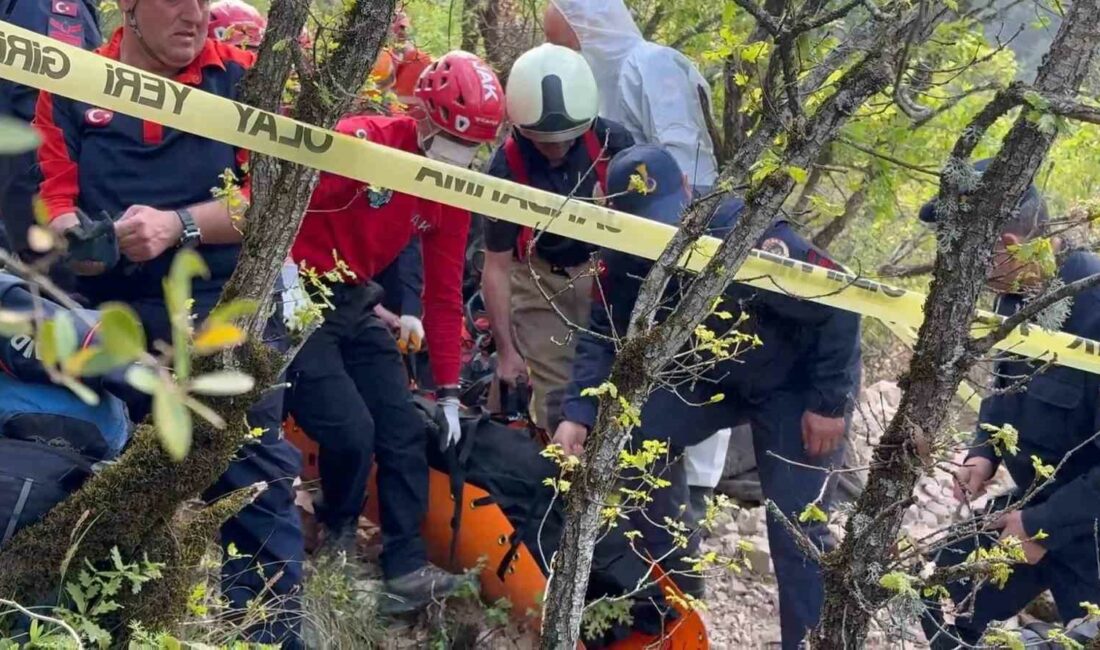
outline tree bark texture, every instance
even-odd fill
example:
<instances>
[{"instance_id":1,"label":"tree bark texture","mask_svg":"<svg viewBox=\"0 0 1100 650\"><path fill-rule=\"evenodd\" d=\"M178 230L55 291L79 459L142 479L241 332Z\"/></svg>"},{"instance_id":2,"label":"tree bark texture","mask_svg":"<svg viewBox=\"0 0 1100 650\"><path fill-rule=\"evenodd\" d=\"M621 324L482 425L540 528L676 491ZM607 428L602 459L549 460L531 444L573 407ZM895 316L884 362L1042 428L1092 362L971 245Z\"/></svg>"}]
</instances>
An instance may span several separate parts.
<instances>
[{"instance_id":1,"label":"tree bark texture","mask_svg":"<svg viewBox=\"0 0 1100 650\"><path fill-rule=\"evenodd\" d=\"M655 327L652 321L680 257L703 232L718 199L706 200L694 206L642 285L624 344L619 348L609 380L618 388L619 395L638 409L656 385L656 378L709 313L715 297L722 294L756 242L780 211L796 184L783 167L808 168L861 105L892 82L890 63L899 30L907 27L914 13L902 11L897 21L882 23L866 49L867 54L854 62L837 84L837 89L816 112L788 134L788 144L781 156L780 169L768 175L747 193L745 210L706 268L690 282L669 318ZM567 513L564 531L545 600L542 645L545 650L575 647L579 635L592 554L598 533L600 505L614 486L618 454L630 436L630 428L618 425L617 418L623 411L617 400L601 400L600 415L585 445L586 460L573 478L566 501ZM744 158L726 169L720 181L745 182L753 159Z\"/></svg>"},{"instance_id":2,"label":"tree bark texture","mask_svg":"<svg viewBox=\"0 0 1100 650\"><path fill-rule=\"evenodd\" d=\"M989 126L1014 105L1002 100L1011 90L999 94L961 136L941 178L939 244L924 320L910 368L902 383L904 391L899 409L876 448L868 483L849 519L842 544L822 560L827 590L820 624L811 636L812 648L842 649L863 648L872 617L891 595L879 586L879 579L888 570L902 520L917 481L928 470L923 452L945 423L951 398L977 355L968 330L990 265L992 245L1052 145L1054 135L1043 133L1023 116L1017 119L1000 150L964 209L959 200L960 175L970 173L969 156ZM1074 95L1084 79L1100 39L1100 0L1079 0L1073 3L1037 76L1036 88L1047 95Z\"/></svg>"},{"instance_id":3,"label":"tree bark texture","mask_svg":"<svg viewBox=\"0 0 1100 650\"><path fill-rule=\"evenodd\" d=\"M465 0L462 2L461 19L461 27L462 33L460 43L460 48L465 51L470 52L476 52L480 36L478 25L478 7L481 0Z\"/></svg>"},{"instance_id":4,"label":"tree bark texture","mask_svg":"<svg viewBox=\"0 0 1100 650\"><path fill-rule=\"evenodd\" d=\"M175 464L162 450L153 429L143 425L119 461L88 481L85 486L35 525L22 530L0 553L0 594L28 604L40 603L58 587L61 565L71 550L71 566L104 559L115 545L127 558L143 550L164 549L163 539L195 540L195 530L214 530L212 526L175 531L172 523L180 505L213 484L248 437L243 415L261 391L275 383L285 360L255 337L232 353L202 360L200 372L233 367L242 368L257 379L257 391L237 398L212 399L207 403L231 425L219 431L195 417L192 448L186 460ZM247 298L269 304L274 282L299 227L317 172L256 155L252 158L253 202L246 216L246 230L238 267L224 290L223 299ZM347 9L339 45L311 82L306 82L296 108L300 119L327 127L334 123L362 83L390 24L395 0L358 0ZM270 110L277 108L290 68L294 47L274 46L280 39L296 42L309 4L291 0L274 0L268 34L254 70L242 81L242 102ZM134 611L178 612L173 603L146 603ZM254 317L247 330L254 335L262 331L268 310ZM171 586L148 589L150 596L179 596L180 590ZM227 515L218 505L203 521L214 521Z\"/></svg>"}]
</instances>

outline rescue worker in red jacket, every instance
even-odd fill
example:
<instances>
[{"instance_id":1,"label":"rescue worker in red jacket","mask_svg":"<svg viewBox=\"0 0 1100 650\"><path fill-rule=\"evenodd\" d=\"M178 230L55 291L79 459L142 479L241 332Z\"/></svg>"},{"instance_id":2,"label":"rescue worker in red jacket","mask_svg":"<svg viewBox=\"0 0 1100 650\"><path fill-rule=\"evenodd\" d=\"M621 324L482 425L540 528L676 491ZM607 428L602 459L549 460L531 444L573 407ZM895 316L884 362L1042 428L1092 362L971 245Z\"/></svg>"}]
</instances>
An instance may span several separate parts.
<instances>
[{"instance_id":1,"label":"rescue worker in red jacket","mask_svg":"<svg viewBox=\"0 0 1100 650\"><path fill-rule=\"evenodd\" d=\"M416 234L422 239L424 267L424 324L437 395L448 422L451 442L460 437L458 389L462 319L461 287L469 222L469 212L329 174L322 175L291 253L299 266L323 274L347 266L341 282L332 283L331 308L324 311L324 323L307 341L291 367L288 406L297 423L320 445L319 466L324 497L317 516L327 529L326 547L354 556L357 522L364 503L372 458L376 458L383 545L381 561L388 594L381 607L391 613L417 609L457 588L459 579L428 563L420 528L429 500L425 424L414 406L398 344L374 310L383 292L371 279L391 264ZM335 130L394 148L464 167L471 165L479 145L494 141L504 118L504 93L494 73L484 62L467 52L450 52L424 71L416 88L417 116L355 116L341 119Z\"/></svg>"},{"instance_id":2,"label":"rescue worker in red jacket","mask_svg":"<svg viewBox=\"0 0 1100 650\"><path fill-rule=\"evenodd\" d=\"M395 16L391 25L391 33L392 43L390 49L396 68L395 84L393 89L400 102L407 104L412 103L419 78L421 74L432 62L431 55L417 48L411 36L412 25L408 15L403 11L399 11Z\"/></svg>"}]
</instances>

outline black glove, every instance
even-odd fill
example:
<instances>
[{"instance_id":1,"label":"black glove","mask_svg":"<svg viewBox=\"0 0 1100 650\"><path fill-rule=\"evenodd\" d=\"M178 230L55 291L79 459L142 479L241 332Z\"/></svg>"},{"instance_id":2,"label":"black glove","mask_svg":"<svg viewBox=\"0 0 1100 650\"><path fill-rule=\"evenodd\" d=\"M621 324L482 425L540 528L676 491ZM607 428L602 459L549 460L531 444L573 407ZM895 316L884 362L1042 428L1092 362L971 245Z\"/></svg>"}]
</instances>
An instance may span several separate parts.
<instances>
[{"instance_id":1,"label":"black glove","mask_svg":"<svg viewBox=\"0 0 1100 650\"><path fill-rule=\"evenodd\" d=\"M115 267L120 262L120 252L113 221L106 212L100 218L94 220L78 209L76 214L80 225L66 231L65 235L68 245L67 265L78 275L90 276L103 274Z\"/></svg>"}]
</instances>

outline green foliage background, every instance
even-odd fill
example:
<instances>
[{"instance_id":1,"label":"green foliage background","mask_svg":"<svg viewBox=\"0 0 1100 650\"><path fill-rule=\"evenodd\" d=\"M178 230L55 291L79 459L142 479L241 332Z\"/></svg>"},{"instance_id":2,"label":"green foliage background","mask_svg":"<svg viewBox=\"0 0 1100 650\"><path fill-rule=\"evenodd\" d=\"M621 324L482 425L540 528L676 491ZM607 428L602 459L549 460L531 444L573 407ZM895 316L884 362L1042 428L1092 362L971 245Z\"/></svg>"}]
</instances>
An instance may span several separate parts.
<instances>
[{"instance_id":1,"label":"green foliage background","mask_svg":"<svg viewBox=\"0 0 1100 650\"><path fill-rule=\"evenodd\" d=\"M1030 80L1057 27L1058 4L1041 2L1013 6L991 17L989 11L980 18L956 18L942 23L934 37L916 45L912 58L938 71L925 78L926 88L913 92L915 102L942 113L918 127L885 95L869 103L845 129L842 139L905 164L900 165L843 143L833 144L827 171L808 198L807 210L790 216L810 236L842 212L848 194L865 187L866 200L853 221L829 247L846 264L872 276L889 260L903 266L928 261L935 241L914 216L921 205L936 194L937 174L960 131L992 95L992 91L974 92L980 88L1004 85L1016 79ZM720 121L724 100L722 71L727 56L735 61L745 96L741 112L760 111L759 72L767 68L769 48L748 43L755 22L733 3L717 3L707 0L626 0L641 27L652 26L651 39L676 45L693 59L712 84L715 116ZM1036 179L1056 216L1095 197L1100 188L1099 174L1100 126L1069 124ZM437 56L462 43L464 2L474 2L483 7L490 0L405 0L402 4L412 22L412 39L423 50ZM801 43L802 69L809 69L839 42L837 28ZM527 21L537 20L547 0L500 0L500 6ZM1015 113L989 132L975 153L978 158L992 153ZM890 260L897 246L919 237L914 253L901 260ZM118 24L118 12L113 0L103 0L106 29ZM340 0L313 0L320 13ZM944 3L965 13L967 0ZM893 281L920 288L923 278ZM1100 72L1096 73L1090 94L1095 96L1100 88ZM270 0L249 0L265 12ZM827 86L815 100L819 101L830 91Z\"/></svg>"}]
</instances>

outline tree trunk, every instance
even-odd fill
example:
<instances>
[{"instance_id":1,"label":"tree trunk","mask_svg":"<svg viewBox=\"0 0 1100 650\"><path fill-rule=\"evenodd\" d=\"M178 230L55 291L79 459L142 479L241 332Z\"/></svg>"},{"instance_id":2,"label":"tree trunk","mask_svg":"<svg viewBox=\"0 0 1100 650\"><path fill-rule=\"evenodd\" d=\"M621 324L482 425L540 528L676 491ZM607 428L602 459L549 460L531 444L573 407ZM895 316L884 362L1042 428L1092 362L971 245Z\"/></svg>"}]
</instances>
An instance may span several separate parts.
<instances>
[{"instance_id":1,"label":"tree trunk","mask_svg":"<svg viewBox=\"0 0 1100 650\"><path fill-rule=\"evenodd\" d=\"M988 127L1013 106L1002 92L976 119L957 143L950 162L942 177L940 199L944 214L939 230L953 235L940 239L925 316L909 372L902 381L904 392L898 411L875 450L869 481L848 521L844 542L822 560L827 591L820 621L810 640L813 648L839 649L863 648L872 617L891 595L878 584L891 561L903 517L918 479L924 474L927 449L944 424L952 396L976 357L968 331L990 263L992 245L1049 150L1054 136L1042 132L1024 116L1018 118L996 159L984 173L979 187L968 200L969 212L959 208L958 176L968 171L969 156ZM1035 86L1044 94L1072 96L1083 81L1100 38L1100 0L1079 0L1073 3L1039 72Z\"/></svg>"},{"instance_id":2,"label":"tree trunk","mask_svg":"<svg viewBox=\"0 0 1100 650\"><path fill-rule=\"evenodd\" d=\"M28 604L42 602L58 585L60 569L71 551L70 566L102 560L116 545L125 557L162 547L158 541L178 536L171 526L179 505L213 484L248 437L244 414L262 391L276 382L285 359L261 343L257 336L230 354L203 360L206 371L229 367L244 368L257 379L257 390L243 397L210 400L209 405L230 423L225 430L215 430L203 420L195 419L192 448L186 460L176 464L162 451L154 431L143 425L119 461L95 477L37 524L21 531L0 553L0 594ZM253 193L239 265L226 287L222 299L249 298L269 305L272 287L296 233L316 177L315 171L256 155L252 158ZM327 127L335 122L365 78L390 23L395 0L357 0L346 9L339 46L313 79L303 79L303 92L295 111L302 120ZM255 67L243 81L241 102L270 110L277 108L296 48L295 43L309 7L294 0L273 1L268 32ZM133 611L179 612L178 603L142 601ZM177 598L182 591L170 587L148 589L151 598ZM263 330L266 311L253 318L246 328L253 335ZM192 531L182 538L199 543Z\"/></svg>"},{"instance_id":3,"label":"tree trunk","mask_svg":"<svg viewBox=\"0 0 1100 650\"><path fill-rule=\"evenodd\" d=\"M479 22L479 8L481 0L466 0L462 3L461 20L461 24L462 34L460 44L461 49L471 53L476 52L480 37Z\"/></svg>"},{"instance_id":4,"label":"tree trunk","mask_svg":"<svg viewBox=\"0 0 1100 650\"><path fill-rule=\"evenodd\" d=\"M508 75L515 60L523 53L542 42L543 38L540 18L526 12L524 3L513 0L478 0L476 25L481 37L485 52L485 58L497 73L503 86L506 85Z\"/></svg>"}]
</instances>

